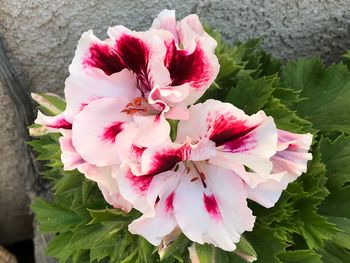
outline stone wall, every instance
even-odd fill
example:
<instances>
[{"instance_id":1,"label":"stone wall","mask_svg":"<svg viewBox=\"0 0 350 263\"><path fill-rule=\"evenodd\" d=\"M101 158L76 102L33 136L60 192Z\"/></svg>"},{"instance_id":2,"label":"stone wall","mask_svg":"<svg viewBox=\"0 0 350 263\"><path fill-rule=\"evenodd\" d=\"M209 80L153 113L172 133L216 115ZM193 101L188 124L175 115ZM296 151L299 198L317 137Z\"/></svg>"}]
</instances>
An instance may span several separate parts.
<instances>
[{"instance_id":1,"label":"stone wall","mask_svg":"<svg viewBox=\"0 0 350 263\"><path fill-rule=\"evenodd\" d=\"M220 29L226 41L244 40L257 37L264 37L264 47L278 57L285 59L313 56L321 56L329 63L338 59L340 54L350 47L350 0L224 0L220 1L210 0L195 1L191 0L168 1L145 0L89 0L85 1L63 0L58 1L42 0L0 0L0 34L4 40L11 62L25 87L32 92L48 91L62 93L65 79L68 73L68 66L72 58L78 40L82 32L91 29L102 38L106 36L106 31L109 26L121 24L139 30L149 27L154 17L164 8L176 9L179 18L191 13L196 13L213 27ZM3 87L0 91L0 154L0 235L3 242L23 238L30 230L28 224L15 227L22 228L23 233L10 233L14 236L6 238L3 229L15 222L10 219L19 217L24 222L28 222L28 200L24 195L24 185L23 181L27 174L26 165L22 164L24 153L20 142L22 138L18 135L14 106L10 101Z\"/></svg>"}]
</instances>

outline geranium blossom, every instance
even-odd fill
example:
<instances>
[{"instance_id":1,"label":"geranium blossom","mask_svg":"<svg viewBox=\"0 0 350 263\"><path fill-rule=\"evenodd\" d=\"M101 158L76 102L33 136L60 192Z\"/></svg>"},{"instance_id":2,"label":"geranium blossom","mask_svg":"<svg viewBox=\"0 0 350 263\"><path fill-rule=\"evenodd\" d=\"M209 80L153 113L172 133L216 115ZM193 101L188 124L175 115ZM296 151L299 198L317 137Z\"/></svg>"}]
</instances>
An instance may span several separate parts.
<instances>
[{"instance_id":1,"label":"geranium blossom","mask_svg":"<svg viewBox=\"0 0 350 263\"><path fill-rule=\"evenodd\" d=\"M256 114L249 116L232 105L213 100L209 100L204 103L195 105L190 108L190 118L179 123L176 143L170 143L166 146L150 147L144 150L140 156L138 162L132 163L116 171L115 174L122 196L143 213L142 217L130 224L129 230L133 233L142 235L154 245L158 245L164 236L168 235L177 225L189 239L202 244L210 243L225 250L233 251L243 232L252 230L254 223L254 217L251 211L247 206L247 200L257 187L272 181L277 185L281 184L284 186L269 192L276 202L286 184L284 180L293 171L297 171L291 167L299 166L298 175L306 169L306 163L310 156L306 153L310 145L308 139L306 143L300 141L301 137L289 134L294 138L293 142L285 140L286 136L282 131L278 132L272 118L267 116L261 111ZM289 167L281 168L287 158L289 163ZM260 198L254 198L258 203ZM297 158L292 156L296 154Z\"/></svg>"},{"instance_id":2,"label":"geranium blossom","mask_svg":"<svg viewBox=\"0 0 350 263\"><path fill-rule=\"evenodd\" d=\"M185 18L182 23L182 30L188 32L185 37L181 37L166 28L153 28L147 31L139 32L132 31L122 26L117 26L107 29L109 38L103 41L94 36L91 30L84 33L79 41L74 58L69 68L70 74L65 83L65 97L67 104L65 112L53 117L46 116L39 112L36 123L42 124L48 127L49 131L70 130L69 139L74 149L75 157L81 160L86 165L79 165L78 169L90 177L81 167L94 167L94 173L99 173L103 169L109 169L129 160L130 149L141 149L169 140L170 126L166 119L184 119L188 118L187 106L195 102L212 83L219 71L219 64L214 52L217 42L204 32L199 20ZM63 156L62 160L65 165L73 160ZM210 40L210 49L205 43ZM95 179L98 183L99 175Z\"/></svg>"}]
</instances>

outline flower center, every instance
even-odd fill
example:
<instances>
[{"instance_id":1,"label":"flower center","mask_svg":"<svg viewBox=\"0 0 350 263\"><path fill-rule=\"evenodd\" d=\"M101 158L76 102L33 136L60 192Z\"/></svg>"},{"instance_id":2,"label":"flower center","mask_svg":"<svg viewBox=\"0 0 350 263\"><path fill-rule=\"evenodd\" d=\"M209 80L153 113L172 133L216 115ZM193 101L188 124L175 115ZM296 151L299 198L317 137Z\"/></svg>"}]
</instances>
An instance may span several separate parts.
<instances>
[{"instance_id":1,"label":"flower center","mask_svg":"<svg viewBox=\"0 0 350 263\"><path fill-rule=\"evenodd\" d=\"M121 112L128 114L128 115L132 115L136 113L143 113L150 112L152 109L151 104L150 106L148 102L145 98L141 97L137 97L131 102L126 105L125 110L124 108Z\"/></svg>"},{"instance_id":2,"label":"flower center","mask_svg":"<svg viewBox=\"0 0 350 263\"><path fill-rule=\"evenodd\" d=\"M195 175L197 175L198 176L194 176L191 180L191 182L194 182L198 180L201 180L202 184L204 188L207 188L206 179L206 177L200 166L200 162L188 161L185 162L186 168L186 173L188 174L193 170ZM193 173L192 174L193 176Z\"/></svg>"}]
</instances>

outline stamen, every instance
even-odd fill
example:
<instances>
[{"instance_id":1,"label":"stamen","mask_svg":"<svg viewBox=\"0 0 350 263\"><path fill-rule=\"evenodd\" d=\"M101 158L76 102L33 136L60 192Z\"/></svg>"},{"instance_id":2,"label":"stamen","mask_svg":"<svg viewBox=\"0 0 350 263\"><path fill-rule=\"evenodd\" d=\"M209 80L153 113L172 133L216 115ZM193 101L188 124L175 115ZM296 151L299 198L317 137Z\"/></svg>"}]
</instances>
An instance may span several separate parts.
<instances>
[{"instance_id":1,"label":"stamen","mask_svg":"<svg viewBox=\"0 0 350 263\"><path fill-rule=\"evenodd\" d=\"M147 111L147 103L146 99L141 97L137 97L131 102L129 102L121 112L131 115L136 113L145 112Z\"/></svg>"},{"instance_id":2,"label":"stamen","mask_svg":"<svg viewBox=\"0 0 350 263\"><path fill-rule=\"evenodd\" d=\"M191 162L192 166L194 167L197 172L197 174L198 174L200 178L204 188L208 188L207 187L206 181L205 183L206 178L204 173L200 171L194 162Z\"/></svg>"}]
</instances>

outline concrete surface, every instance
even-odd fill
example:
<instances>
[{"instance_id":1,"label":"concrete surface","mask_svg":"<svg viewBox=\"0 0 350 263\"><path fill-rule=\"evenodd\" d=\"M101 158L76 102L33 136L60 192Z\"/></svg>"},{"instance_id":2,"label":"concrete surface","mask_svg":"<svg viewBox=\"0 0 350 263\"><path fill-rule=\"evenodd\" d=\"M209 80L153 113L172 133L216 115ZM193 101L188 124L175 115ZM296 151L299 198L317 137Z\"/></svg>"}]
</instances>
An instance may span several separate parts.
<instances>
[{"instance_id":1,"label":"concrete surface","mask_svg":"<svg viewBox=\"0 0 350 263\"><path fill-rule=\"evenodd\" d=\"M204 20L214 27L220 29L225 39L231 41L244 40L255 37L265 37L264 47L276 56L285 59L313 56L322 56L328 63L338 59L340 54L350 47L350 0L344 0L226 0L219 1L211 0L194 1L194 0L167 1L147 0L128 1L124 0L92 0L84 1L62 0L58 1L42 0L0 0L0 33L3 37L12 62L23 83L32 91L48 91L62 93L64 81L68 73L68 66L72 58L76 45L81 33L91 28L101 38L106 37L106 29L110 26L120 24L137 30L149 27L154 17L164 8L176 9L179 18L190 13L196 13ZM16 179L25 176L26 172L21 163L22 154L16 146L17 136L13 108L6 94L0 91L1 118L0 133L0 146L1 152L0 175L5 184L0 186L0 214L4 215L4 205L10 201L3 196L3 189L10 188L22 195L21 185L15 185ZM15 212L8 214L7 218L20 213L24 214L28 211L12 208ZM24 199L19 197L10 203L17 208ZM1 228L8 223L0 216L0 225ZM9 182L5 177L15 179Z\"/></svg>"},{"instance_id":2,"label":"concrete surface","mask_svg":"<svg viewBox=\"0 0 350 263\"><path fill-rule=\"evenodd\" d=\"M2 85L0 83L0 244L8 244L20 240L32 237L32 221L29 215L29 200L26 192L25 181L26 172L28 159L25 151L23 147L23 141L20 134L21 125L18 125L18 120L16 117L14 106L7 95Z\"/></svg>"}]
</instances>

